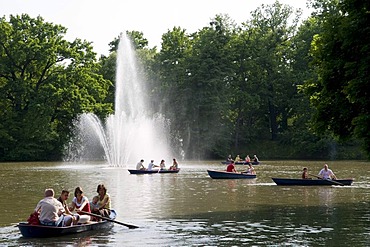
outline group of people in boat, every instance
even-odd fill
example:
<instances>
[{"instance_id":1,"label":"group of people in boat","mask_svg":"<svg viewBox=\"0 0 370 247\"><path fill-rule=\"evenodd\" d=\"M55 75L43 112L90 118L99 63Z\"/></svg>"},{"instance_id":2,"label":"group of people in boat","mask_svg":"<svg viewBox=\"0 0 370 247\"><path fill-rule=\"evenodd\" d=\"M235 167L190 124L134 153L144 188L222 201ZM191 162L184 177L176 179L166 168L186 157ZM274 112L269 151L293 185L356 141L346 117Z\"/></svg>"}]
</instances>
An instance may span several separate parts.
<instances>
[{"instance_id":1,"label":"group of people in boat","mask_svg":"<svg viewBox=\"0 0 370 247\"><path fill-rule=\"evenodd\" d=\"M229 155L226 161L229 162L243 162L247 163L254 162L259 162L257 155L254 155L252 160L249 155L246 155L245 159L244 160L240 157L239 153L235 158L234 160L231 155Z\"/></svg>"},{"instance_id":2,"label":"group of people in boat","mask_svg":"<svg viewBox=\"0 0 370 247\"><path fill-rule=\"evenodd\" d=\"M254 167L253 168L252 163L249 163L248 166L247 170L241 172L249 175L256 175L256 173ZM237 173L239 172L237 171L233 161L229 161L231 162L227 165L226 171L228 172L232 172Z\"/></svg>"},{"instance_id":3,"label":"group of people in boat","mask_svg":"<svg viewBox=\"0 0 370 247\"><path fill-rule=\"evenodd\" d=\"M151 160L147 168L144 165L144 160L142 159L137 163L136 168L136 170L146 170L150 171L154 169L152 168L158 168L161 170L166 170L165 160L162 159L159 165L155 165L154 162L154 160ZM174 157L173 159L172 166L171 166L167 169L172 170L177 170L178 168L178 163L176 159Z\"/></svg>"},{"instance_id":4,"label":"group of people in boat","mask_svg":"<svg viewBox=\"0 0 370 247\"><path fill-rule=\"evenodd\" d=\"M315 174L314 176L321 179L328 179L337 180L337 178L333 171L330 169L329 168L327 164L324 164L324 166L319 172L317 176ZM308 173L308 168L304 166L302 174L302 179L311 179L310 176L313 176Z\"/></svg>"},{"instance_id":5,"label":"group of people in boat","mask_svg":"<svg viewBox=\"0 0 370 247\"><path fill-rule=\"evenodd\" d=\"M310 175L308 172L308 168L306 167L303 168L302 177L302 179L312 179L308 176L314 176L321 179L328 179L337 180L337 178L333 171L330 169L329 168L327 164L324 164L324 166L320 171L317 176L315 175ZM255 170L251 163L249 163L248 166L247 170L240 172L243 173L252 175L256 175L256 174ZM229 161L231 162L227 165L226 172L231 172L238 173L238 171L237 171L233 161Z\"/></svg>"},{"instance_id":6,"label":"group of people in boat","mask_svg":"<svg viewBox=\"0 0 370 247\"><path fill-rule=\"evenodd\" d=\"M79 223L86 223L90 221L101 221L101 217L109 217L111 209L111 199L104 184L99 184L97 187L97 195L94 196L91 201L85 196L81 187L77 187L74 192L74 198L69 206L67 202L70 192L67 190L62 190L60 197L56 200L54 190L51 188L46 189L44 193L44 198L39 201L34 211L34 216L36 214L41 225L60 227L75 225ZM91 214L97 215L92 217Z\"/></svg>"}]
</instances>

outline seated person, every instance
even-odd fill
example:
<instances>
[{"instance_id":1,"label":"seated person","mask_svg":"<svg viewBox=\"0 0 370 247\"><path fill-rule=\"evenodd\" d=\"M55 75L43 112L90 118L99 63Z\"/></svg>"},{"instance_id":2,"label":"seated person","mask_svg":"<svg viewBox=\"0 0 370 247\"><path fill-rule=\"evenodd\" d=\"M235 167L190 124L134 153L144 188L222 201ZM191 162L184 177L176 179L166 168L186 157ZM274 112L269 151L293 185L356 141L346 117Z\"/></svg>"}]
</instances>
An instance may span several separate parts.
<instances>
[{"instance_id":1,"label":"seated person","mask_svg":"<svg viewBox=\"0 0 370 247\"><path fill-rule=\"evenodd\" d=\"M227 167L226 171L228 172L232 172L236 173L237 172L235 168L235 166L233 162L231 162Z\"/></svg>"},{"instance_id":2,"label":"seated person","mask_svg":"<svg viewBox=\"0 0 370 247\"><path fill-rule=\"evenodd\" d=\"M241 160L240 155L237 155L234 161L234 162L238 162L242 161L242 158Z\"/></svg>"},{"instance_id":3,"label":"seated person","mask_svg":"<svg viewBox=\"0 0 370 247\"><path fill-rule=\"evenodd\" d=\"M255 163L259 162L259 160L257 156L255 155L254 154L253 162L257 162Z\"/></svg>"},{"instance_id":4,"label":"seated person","mask_svg":"<svg viewBox=\"0 0 370 247\"><path fill-rule=\"evenodd\" d=\"M159 167L160 165L160 170L165 170L166 169L165 164L165 160L161 160L160 164Z\"/></svg>"},{"instance_id":5,"label":"seated person","mask_svg":"<svg viewBox=\"0 0 370 247\"><path fill-rule=\"evenodd\" d=\"M141 162L138 162L136 166L136 170L146 170L146 169L143 164L144 160L143 159L139 161Z\"/></svg>"},{"instance_id":6,"label":"seated person","mask_svg":"<svg viewBox=\"0 0 370 247\"><path fill-rule=\"evenodd\" d=\"M228 162L232 162L233 160L231 155L230 154L226 160Z\"/></svg>"},{"instance_id":7,"label":"seated person","mask_svg":"<svg viewBox=\"0 0 370 247\"><path fill-rule=\"evenodd\" d=\"M172 166L168 169L171 170L177 170L178 168L178 164L175 158L174 157L173 162Z\"/></svg>"},{"instance_id":8,"label":"seated person","mask_svg":"<svg viewBox=\"0 0 370 247\"><path fill-rule=\"evenodd\" d=\"M255 175L256 173L254 169L254 168L251 163L248 164L249 166L246 172L246 173L250 175Z\"/></svg>"},{"instance_id":9,"label":"seated person","mask_svg":"<svg viewBox=\"0 0 370 247\"><path fill-rule=\"evenodd\" d=\"M152 161L148 164L148 166L147 170L150 171L154 169L152 168L158 167L160 166L154 165L154 160L150 160Z\"/></svg>"},{"instance_id":10,"label":"seated person","mask_svg":"<svg viewBox=\"0 0 370 247\"><path fill-rule=\"evenodd\" d=\"M96 194L96 197L95 195L90 203L90 208L91 212L95 213L99 211L99 198Z\"/></svg>"},{"instance_id":11,"label":"seated person","mask_svg":"<svg viewBox=\"0 0 370 247\"><path fill-rule=\"evenodd\" d=\"M107 192L107 190L104 184L99 184L97 188L98 198L99 196L99 203L98 201L99 207L99 214L105 217L109 217L110 216L111 206L111 201L110 196Z\"/></svg>"},{"instance_id":12,"label":"seated person","mask_svg":"<svg viewBox=\"0 0 370 247\"><path fill-rule=\"evenodd\" d=\"M76 210L76 211L80 216L79 223L85 223L91 220L91 217L88 215L84 215L83 212L91 213L90 204L88 198L82 193L84 193L81 187L77 187L75 190L74 194L75 196L72 201L72 206L70 210Z\"/></svg>"},{"instance_id":13,"label":"seated person","mask_svg":"<svg viewBox=\"0 0 370 247\"><path fill-rule=\"evenodd\" d=\"M327 164L325 164L323 169L321 169L318 175L319 176L323 179L332 179L336 180L337 178L331 169L329 169Z\"/></svg>"},{"instance_id":14,"label":"seated person","mask_svg":"<svg viewBox=\"0 0 370 247\"><path fill-rule=\"evenodd\" d=\"M34 211L40 214L39 220L42 225L51 226L60 226L58 227L70 226L72 223L72 216L70 215L66 215L62 203L55 198L54 197L54 190L50 188L45 190L44 195L45 197L41 200L38 203Z\"/></svg>"},{"instance_id":15,"label":"seated person","mask_svg":"<svg viewBox=\"0 0 370 247\"><path fill-rule=\"evenodd\" d=\"M308 175L308 171L307 167L304 167L303 170L302 175L302 179L310 179Z\"/></svg>"},{"instance_id":16,"label":"seated person","mask_svg":"<svg viewBox=\"0 0 370 247\"><path fill-rule=\"evenodd\" d=\"M74 214L70 212L67 202L68 197L70 192L67 190L62 190L60 197L58 199L62 204L66 214L72 216L72 224L75 225L77 224L80 217L78 214Z\"/></svg>"}]
</instances>

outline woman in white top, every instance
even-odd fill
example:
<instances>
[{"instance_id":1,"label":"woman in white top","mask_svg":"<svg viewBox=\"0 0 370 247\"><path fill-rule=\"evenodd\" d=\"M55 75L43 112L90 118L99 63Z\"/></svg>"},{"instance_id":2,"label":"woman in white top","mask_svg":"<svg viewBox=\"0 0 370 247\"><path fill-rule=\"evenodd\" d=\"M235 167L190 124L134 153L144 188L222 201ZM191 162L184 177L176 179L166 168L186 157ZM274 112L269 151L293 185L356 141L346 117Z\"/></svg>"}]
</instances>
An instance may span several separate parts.
<instances>
[{"instance_id":1,"label":"woman in white top","mask_svg":"<svg viewBox=\"0 0 370 247\"><path fill-rule=\"evenodd\" d=\"M76 210L76 212L79 213L79 211L82 211L91 213L89 200L88 199L85 195L84 197L83 191L81 187L77 187L74 194L75 196L72 201L72 205L71 210L77 209Z\"/></svg>"},{"instance_id":2,"label":"woman in white top","mask_svg":"<svg viewBox=\"0 0 370 247\"><path fill-rule=\"evenodd\" d=\"M246 173L251 175L255 175L256 173L251 163L249 163L249 167L246 172Z\"/></svg>"}]
</instances>

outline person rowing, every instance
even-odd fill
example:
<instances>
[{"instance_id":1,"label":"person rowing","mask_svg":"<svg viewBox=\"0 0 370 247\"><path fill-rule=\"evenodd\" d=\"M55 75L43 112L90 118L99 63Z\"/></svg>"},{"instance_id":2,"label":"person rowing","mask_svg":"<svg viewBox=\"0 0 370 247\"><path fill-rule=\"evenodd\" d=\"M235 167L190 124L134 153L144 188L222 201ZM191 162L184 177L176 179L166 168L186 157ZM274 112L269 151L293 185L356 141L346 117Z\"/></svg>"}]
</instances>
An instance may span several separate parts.
<instances>
[{"instance_id":1,"label":"person rowing","mask_svg":"<svg viewBox=\"0 0 370 247\"><path fill-rule=\"evenodd\" d=\"M337 180L337 178L331 169L329 169L327 164L324 164L324 166L320 171L318 175L320 177L323 179L328 179Z\"/></svg>"},{"instance_id":2,"label":"person rowing","mask_svg":"<svg viewBox=\"0 0 370 247\"><path fill-rule=\"evenodd\" d=\"M233 161L231 161L231 162L227 167L226 171L228 172L232 172L237 173L235 166Z\"/></svg>"}]
</instances>

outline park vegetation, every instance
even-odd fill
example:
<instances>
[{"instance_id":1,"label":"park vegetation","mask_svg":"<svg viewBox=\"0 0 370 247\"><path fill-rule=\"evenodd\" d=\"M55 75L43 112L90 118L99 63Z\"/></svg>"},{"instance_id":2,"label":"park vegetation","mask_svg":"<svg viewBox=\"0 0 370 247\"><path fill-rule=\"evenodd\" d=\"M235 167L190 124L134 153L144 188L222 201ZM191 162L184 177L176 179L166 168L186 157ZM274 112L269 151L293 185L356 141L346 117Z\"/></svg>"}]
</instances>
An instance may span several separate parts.
<instances>
[{"instance_id":1,"label":"park vegetation","mask_svg":"<svg viewBox=\"0 0 370 247\"><path fill-rule=\"evenodd\" d=\"M186 150L185 159L210 159L223 158L230 154L257 154L265 159L364 159L370 155L369 72L370 2L352 0L318 0L311 3L315 10L309 18L301 20L301 11L277 2L257 8L244 23L237 24L227 15L217 15L204 27L192 34L180 27L175 27L162 35L161 48L150 48L144 34L139 31L128 31L144 69L140 71L148 84L150 95L141 95L150 98L153 112L162 112L171 123L170 133L176 150ZM66 28L46 21L41 17L33 18L25 14L0 18L0 161L60 160L73 133L73 123L80 113L93 112L103 119L113 112L116 53L119 39L115 37L110 44L110 55L98 58L90 42L77 39L71 42L65 40Z\"/></svg>"}]
</instances>

